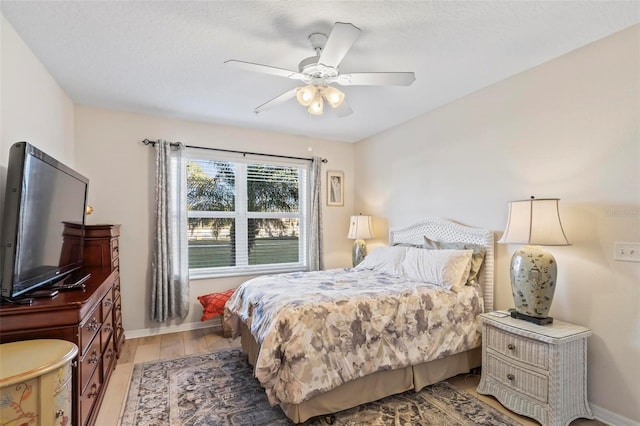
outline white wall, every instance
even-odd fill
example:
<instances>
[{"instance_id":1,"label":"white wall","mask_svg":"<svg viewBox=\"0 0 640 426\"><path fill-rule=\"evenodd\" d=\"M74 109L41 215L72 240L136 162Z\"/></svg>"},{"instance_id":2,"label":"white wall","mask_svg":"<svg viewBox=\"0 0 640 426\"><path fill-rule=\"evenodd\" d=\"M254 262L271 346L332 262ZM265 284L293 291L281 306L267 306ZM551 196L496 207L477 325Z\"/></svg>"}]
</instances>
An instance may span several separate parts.
<instances>
[{"instance_id":1,"label":"white wall","mask_svg":"<svg viewBox=\"0 0 640 426\"><path fill-rule=\"evenodd\" d=\"M447 217L471 226L487 228L501 233L507 220L507 201L531 197L561 197L561 215L571 246L550 248L559 263L558 284L550 316L587 326L594 331L588 342L588 394L596 413L620 424L630 419L640 421L640 263L616 262L613 258L613 241L640 241L640 26L635 26L473 94L360 143L356 146L356 208L382 218L378 221L393 226L406 224L422 216ZM517 246L497 245L496 308L503 309L513 306L508 273L510 256Z\"/></svg>"},{"instance_id":2,"label":"white wall","mask_svg":"<svg viewBox=\"0 0 640 426\"><path fill-rule=\"evenodd\" d=\"M191 281L191 312L185 320L162 324L150 321L150 284L149 273L152 241L154 182L154 149L141 143L145 138L178 141L191 145L304 157L318 155L329 160L323 169L323 181L328 170L340 170L345 172L345 207L324 207L325 267L347 267L350 261L350 241L346 239L349 215L353 214L353 159L354 145L275 133L169 119L137 114L76 106L76 154L80 171L90 179L89 202L95 209L87 223L121 223L120 260L124 326L126 338L200 327L212 322L199 323L202 310L196 296L236 287L249 277L237 277Z\"/></svg>"},{"instance_id":3,"label":"white wall","mask_svg":"<svg viewBox=\"0 0 640 426\"><path fill-rule=\"evenodd\" d=\"M4 206L4 194L6 182L6 170L10 145L18 141L27 141L69 166L74 167L74 107L70 99L33 54L1 13L0 16L0 206ZM2 217L2 208L0 208L0 222Z\"/></svg>"}]
</instances>

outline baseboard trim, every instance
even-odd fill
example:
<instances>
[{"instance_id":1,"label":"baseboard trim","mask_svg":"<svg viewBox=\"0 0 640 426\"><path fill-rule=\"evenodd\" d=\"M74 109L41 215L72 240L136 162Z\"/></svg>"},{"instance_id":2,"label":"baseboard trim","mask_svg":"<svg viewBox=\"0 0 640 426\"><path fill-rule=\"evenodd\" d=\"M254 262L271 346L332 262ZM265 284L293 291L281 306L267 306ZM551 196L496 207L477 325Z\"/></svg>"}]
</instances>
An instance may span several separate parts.
<instances>
[{"instance_id":1,"label":"baseboard trim","mask_svg":"<svg viewBox=\"0 0 640 426\"><path fill-rule=\"evenodd\" d=\"M158 335L201 329L206 329L210 328L215 331L222 331L222 326L221 319L218 317L209 321L193 323L186 323L178 325L162 326L156 328L152 328L133 330L125 330L125 339L129 339L153 336Z\"/></svg>"},{"instance_id":2,"label":"baseboard trim","mask_svg":"<svg viewBox=\"0 0 640 426\"><path fill-rule=\"evenodd\" d=\"M609 425L622 426L640 426L640 422L635 421L603 408L592 403L589 403L590 407L595 418L600 421Z\"/></svg>"}]
</instances>

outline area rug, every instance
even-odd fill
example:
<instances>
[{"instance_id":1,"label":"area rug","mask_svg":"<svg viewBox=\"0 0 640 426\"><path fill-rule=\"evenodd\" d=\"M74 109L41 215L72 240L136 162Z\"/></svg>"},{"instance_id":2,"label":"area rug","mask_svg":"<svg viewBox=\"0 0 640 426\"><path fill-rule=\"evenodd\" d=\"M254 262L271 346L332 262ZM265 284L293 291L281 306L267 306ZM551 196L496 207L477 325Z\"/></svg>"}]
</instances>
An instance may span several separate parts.
<instances>
[{"instance_id":1,"label":"area rug","mask_svg":"<svg viewBox=\"0 0 640 426\"><path fill-rule=\"evenodd\" d=\"M122 420L122 426L216 426L275 426L292 424L278 407L271 407L261 386L252 374L252 368L240 349L228 349L210 353L194 355L168 360L134 365L130 387ZM469 394L456 390L445 381L416 392L412 390L335 414L330 418L323 416L308 420L304 425L312 426L329 424L342 425L444 425L448 426L495 425L515 426L520 424Z\"/></svg>"}]
</instances>

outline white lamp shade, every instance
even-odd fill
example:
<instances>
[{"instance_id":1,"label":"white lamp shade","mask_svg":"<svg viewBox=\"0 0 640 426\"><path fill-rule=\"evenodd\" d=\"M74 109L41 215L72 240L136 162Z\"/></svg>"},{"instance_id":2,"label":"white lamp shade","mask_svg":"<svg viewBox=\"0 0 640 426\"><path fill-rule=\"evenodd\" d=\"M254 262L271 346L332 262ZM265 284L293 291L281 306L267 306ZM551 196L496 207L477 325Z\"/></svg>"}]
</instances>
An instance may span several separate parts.
<instances>
[{"instance_id":1,"label":"white lamp shade","mask_svg":"<svg viewBox=\"0 0 640 426\"><path fill-rule=\"evenodd\" d=\"M350 226L348 235L347 239L369 239L374 237L371 224L371 216L358 215L356 216L350 216Z\"/></svg>"},{"instance_id":2,"label":"white lamp shade","mask_svg":"<svg viewBox=\"0 0 640 426\"><path fill-rule=\"evenodd\" d=\"M498 243L513 243L537 245L548 245L552 246L569 245L560 220L558 204L559 199L537 199L533 198L527 200L511 201L509 204L509 215L505 231Z\"/></svg>"}]
</instances>

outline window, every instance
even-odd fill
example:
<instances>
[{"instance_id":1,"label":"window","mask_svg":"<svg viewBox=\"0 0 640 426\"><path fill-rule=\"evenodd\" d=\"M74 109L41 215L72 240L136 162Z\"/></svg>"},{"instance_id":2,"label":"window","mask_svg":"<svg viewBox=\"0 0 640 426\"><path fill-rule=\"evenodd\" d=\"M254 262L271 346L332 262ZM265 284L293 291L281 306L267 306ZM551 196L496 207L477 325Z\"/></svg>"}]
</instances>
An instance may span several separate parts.
<instances>
[{"instance_id":1,"label":"window","mask_svg":"<svg viewBox=\"0 0 640 426\"><path fill-rule=\"evenodd\" d=\"M192 278L240 274L302 270L306 269L307 263L306 237L308 204L307 200L308 162L286 162L258 161L216 152L211 153L190 149L187 153L187 197L189 273Z\"/></svg>"}]
</instances>

